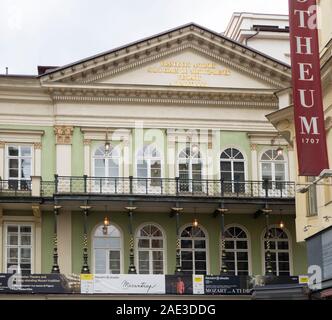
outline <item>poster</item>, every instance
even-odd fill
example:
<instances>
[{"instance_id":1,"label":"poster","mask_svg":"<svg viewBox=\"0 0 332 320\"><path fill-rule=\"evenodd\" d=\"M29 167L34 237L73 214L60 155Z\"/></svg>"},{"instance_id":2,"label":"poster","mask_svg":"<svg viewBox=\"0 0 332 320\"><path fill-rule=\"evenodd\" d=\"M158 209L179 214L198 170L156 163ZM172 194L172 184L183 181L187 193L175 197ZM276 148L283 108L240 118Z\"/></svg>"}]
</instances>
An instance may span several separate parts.
<instances>
[{"instance_id":1,"label":"poster","mask_svg":"<svg viewBox=\"0 0 332 320\"><path fill-rule=\"evenodd\" d=\"M204 275L193 275L193 294L205 295L204 294Z\"/></svg>"},{"instance_id":2,"label":"poster","mask_svg":"<svg viewBox=\"0 0 332 320\"><path fill-rule=\"evenodd\" d=\"M23 275L16 273L14 274L0 274L0 293L9 294L17 293L40 294L76 293L80 293L80 283L78 277L67 278L64 274L35 274Z\"/></svg>"},{"instance_id":3,"label":"poster","mask_svg":"<svg viewBox=\"0 0 332 320\"><path fill-rule=\"evenodd\" d=\"M106 294L165 294L165 275L147 275L125 274L94 274L93 279L89 278L81 278L81 293Z\"/></svg>"},{"instance_id":4,"label":"poster","mask_svg":"<svg viewBox=\"0 0 332 320\"><path fill-rule=\"evenodd\" d=\"M193 293L193 277L192 273L187 275L165 275L166 287L166 294L187 295L192 295Z\"/></svg>"},{"instance_id":5,"label":"poster","mask_svg":"<svg viewBox=\"0 0 332 320\"><path fill-rule=\"evenodd\" d=\"M252 290L254 286L254 281L252 277L246 276L205 276L205 294L210 295L250 295Z\"/></svg>"}]
</instances>

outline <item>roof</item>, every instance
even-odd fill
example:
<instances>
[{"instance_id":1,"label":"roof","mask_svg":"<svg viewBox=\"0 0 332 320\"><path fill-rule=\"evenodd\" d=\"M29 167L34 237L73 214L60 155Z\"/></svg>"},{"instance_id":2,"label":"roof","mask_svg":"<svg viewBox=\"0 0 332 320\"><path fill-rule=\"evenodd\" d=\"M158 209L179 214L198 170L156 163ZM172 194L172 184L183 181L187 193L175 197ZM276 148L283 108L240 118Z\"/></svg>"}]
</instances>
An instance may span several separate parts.
<instances>
[{"instance_id":1,"label":"roof","mask_svg":"<svg viewBox=\"0 0 332 320\"><path fill-rule=\"evenodd\" d=\"M87 61L101 57L115 52L124 49L128 47L142 43L167 34L181 29L193 26L202 30L203 31L207 32L226 40L249 51L253 52L288 68L291 66L283 62L264 53L254 49L241 43L224 36L222 34L199 25L191 21L190 23L182 25L172 29L167 30L149 37L144 38L119 47L91 56L57 68L46 71L42 74L39 74L38 77L39 77L63 70L64 69L83 63Z\"/></svg>"}]
</instances>

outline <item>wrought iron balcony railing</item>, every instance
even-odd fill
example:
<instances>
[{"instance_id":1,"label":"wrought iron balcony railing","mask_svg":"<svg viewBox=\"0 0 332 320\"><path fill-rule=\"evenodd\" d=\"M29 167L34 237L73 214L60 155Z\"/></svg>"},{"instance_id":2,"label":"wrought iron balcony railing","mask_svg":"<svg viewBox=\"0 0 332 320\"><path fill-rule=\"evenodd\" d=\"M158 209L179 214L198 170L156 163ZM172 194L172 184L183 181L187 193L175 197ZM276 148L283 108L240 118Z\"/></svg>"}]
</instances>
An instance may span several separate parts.
<instances>
[{"instance_id":1,"label":"wrought iron balcony railing","mask_svg":"<svg viewBox=\"0 0 332 320\"><path fill-rule=\"evenodd\" d=\"M5 196L31 196L31 180L16 180L12 179L8 180L4 180L0 179L0 195Z\"/></svg>"},{"instance_id":2,"label":"wrought iron balcony railing","mask_svg":"<svg viewBox=\"0 0 332 320\"><path fill-rule=\"evenodd\" d=\"M200 180L176 178L146 178L124 177L104 177L72 176L55 176L55 181L41 181L41 196L53 196L53 194L100 194L123 195L148 195L171 196L189 196L239 198L239 197L248 198L295 198L295 183L287 181L229 181L202 179Z\"/></svg>"}]
</instances>

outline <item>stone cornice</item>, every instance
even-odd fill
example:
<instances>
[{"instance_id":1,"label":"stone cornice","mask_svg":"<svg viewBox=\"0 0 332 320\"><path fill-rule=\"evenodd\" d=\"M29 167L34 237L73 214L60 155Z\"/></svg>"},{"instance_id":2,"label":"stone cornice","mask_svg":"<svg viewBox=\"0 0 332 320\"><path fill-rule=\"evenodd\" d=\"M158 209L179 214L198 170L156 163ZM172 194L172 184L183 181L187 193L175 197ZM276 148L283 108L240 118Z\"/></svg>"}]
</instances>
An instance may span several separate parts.
<instances>
[{"instance_id":1,"label":"stone cornice","mask_svg":"<svg viewBox=\"0 0 332 320\"><path fill-rule=\"evenodd\" d=\"M124 71L136 66L159 58L164 55L189 48L193 48L211 57L237 69L241 68L245 72L274 85L281 89L291 78L290 71L290 67L267 56L217 34L206 30L194 25L190 25L170 32L162 36L148 39L144 42L134 44L94 58L61 69L41 77L41 82L68 81L86 83L102 78L106 75Z\"/></svg>"},{"instance_id":2,"label":"stone cornice","mask_svg":"<svg viewBox=\"0 0 332 320\"><path fill-rule=\"evenodd\" d=\"M0 134L8 134L23 135L25 136L30 135L42 136L46 133L45 132L44 130L34 130L10 129L0 129Z\"/></svg>"},{"instance_id":3,"label":"stone cornice","mask_svg":"<svg viewBox=\"0 0 332 320\"><path fill-rule=\"evenodd\" d=\"M276 109L278 106L278 101L274 94L270 91L252 91L230 90L228 91L208 89L198 89L193 91L191 87L189 91L180 88L176 90L154 89L123 89L119 87L115 89L69 87L55 88L54 87L49 89L54 100L57 101L83 103L95 102L98 103L117 103L160 104L203 105L217 105L244 108L253 108Z\"/></svg>"}]
</instances>

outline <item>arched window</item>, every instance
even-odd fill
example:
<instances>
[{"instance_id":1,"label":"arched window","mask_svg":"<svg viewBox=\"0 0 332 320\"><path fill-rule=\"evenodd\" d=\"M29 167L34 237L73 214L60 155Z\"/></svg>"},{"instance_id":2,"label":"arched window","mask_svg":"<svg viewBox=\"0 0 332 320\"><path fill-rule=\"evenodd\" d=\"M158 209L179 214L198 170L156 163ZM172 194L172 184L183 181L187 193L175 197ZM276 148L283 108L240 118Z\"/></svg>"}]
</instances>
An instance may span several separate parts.
<instances>
[{"instance_id":1,"label":"arched window","mask_svg":"<svg viewBox=\"0 0 332 320\"><path fill-rule=\"evenodd\" d=\"M207 274L207 249L206 236L204 231L199 227L188 226L180 233L181 241L181 264L183 272L187 273L200 274Z\"/></svg>"},{"instance_id":2,"label":"arched window","mask_svg":"<svg viewBox=\"0 0 332 320\"><path fill-rule=\"evenodd\" d=\"M139 185L146 185L146 178L149 182L148 185L153 186L160 186L161 182L160 178L162 177L161 168L161 154L154 145L147 145L137 152L137 178L145 178L139 181Z\"/></svg>"},{"instance_id":3,"label":"arched window","mask_svg":"<svg viewBox=\"0 0 332 320\"><path fill-rule=\"evenodd\" d=\"M105 152L105 148L103 145L96 149L96 150L94 154L94 175L97 177L118 177L119 175L119 156L118 152L115 148L111 147L108 153Z\"/></svg>"},{"instance_id":4,"label":"arched window","mask_svg":"<svg viewBox=\"0 0 332 320\"><path fill-rule=\"evenodd\" d=\"M164 274L164 239L163 232L156 225L148 224L139 229L136 236L137 240L137 248L138 252L137 256L138 260L138 274Z\"/></svg>"},{"instance_id":5,"label":"arched window","mask_svg":"<svg viewBox=\"0 0 332 320\"><path fill-rule=\"evenodd\" d=\"M275 227L269 228L270 234L270 244L271 262L272 266L273 274L279 276L286 275L290 275L290 242L287 233L283 229ZM267 234L265 231L264 239L265 265L266 270L266 264L267 242Z\"/></svg>"},{"instance_id":6,"label":"arched window","mask_svg":"<svg viewBox=\"0 0 332 320\"><path fill-rule=\"evenodd\" d=\"M202 164L201 155L198 146L189 145L179 153L179 172L180 186L180 190L185 192L190 191L202 191L202 181L201 183L202 175Z\"/></svg>"},{"instance_id":7,"label":"arched window","mask_svg":"<svg viewBox=\"0 0 332 320\"><path fill-rule=\"evenodd\" d=\"M263 153L261 159L261 174L262 180L269 180L268 187L270 189L274 188L279 189L283 189L283 184L278 181L286 181L286 163L285 159L283 155L278 155L277 150L271 149Z\"/></svg>"},{"instance_id":8,"label":"arched window","mask_svg":"<svg viewBox=\"0 0 332 320\"><path fill-rule=\"evenodd\" d=\"M221 180L225 181L224 186L224 191L229 192L244 192L244 186L243 182L245 181L245 163L243 154L237 149L233 148L228 148L221 153L220 160L220 176Z\"/></svg>"},{"instance_id":9,"label":"arched window","mask_svg":"<svg viewBox=\"0 0 332 320\"><path fill-rule=\"evenodd\" d=\"M108 226L108 230L107 234L103 234L103 225L97 227L93 236L94 263L94 267L95 273L104 274L121 274L121 253L122 249L121 242L121 235L120 231L116 226L112 225Z\"/></svg>"},{"instance_id":10,"label":"arched window","mask_svg":"<svg viewBox=\"0 0 332 320\"><path fill-rule=\"evenodd\" d=\"M231 226L225 230L225 244L226 260L225 262L229 273L233 275L249 275L249 245L248 236L246 232L241 228L237 226Z\"/></svg>"}]
</instances>

